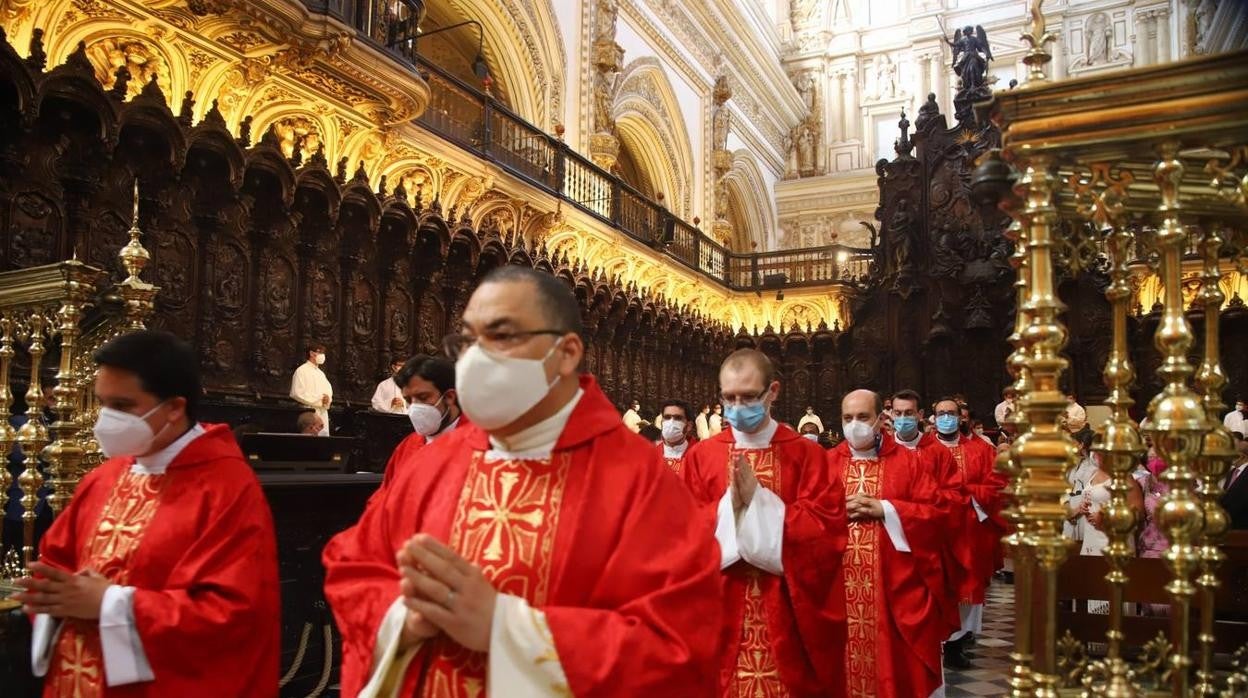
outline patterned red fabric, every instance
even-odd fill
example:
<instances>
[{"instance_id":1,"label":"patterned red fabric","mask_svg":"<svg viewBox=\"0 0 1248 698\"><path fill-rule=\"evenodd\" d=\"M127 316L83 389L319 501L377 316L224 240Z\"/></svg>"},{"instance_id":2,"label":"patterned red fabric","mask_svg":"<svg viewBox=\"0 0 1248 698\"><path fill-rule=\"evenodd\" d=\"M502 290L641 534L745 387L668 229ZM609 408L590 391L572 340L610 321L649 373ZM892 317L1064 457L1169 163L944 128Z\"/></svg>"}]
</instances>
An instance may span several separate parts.
<instances>
[{"instance_id":1,"label":"patterned red fabric","mask_svg":"<svg viewBox=\"0 0 1248 698\"><path fill-rule=\"evenodd\" d=\"M489 578L544 612L572 695L614 696L663 695L710 697L714 687L707 681L716 660L716 637L704 629L720 623L722 590L716 547L706 543L704 528L695 525L695 504L645 441L629 431L591 376L581 377L582 395L555 447L551 460L523 478L520 463L482 460L489 447L487 434L476 426L456 430L419 451L420 467L400 462L393 483L371 501L358 524L332 539L324 552L326 591L342 636L341 694L354 697L369 677L378 625L399 592L394 551L419 531L452 543L461 554L490 563L482 568ZM458 695L473 688L465 683L432 694L427 669L440 652L450 652L445 640L424 645L408 669L400 695ZM499 503L528 492L529 515L499 529L499 546L491 550L491 537L467 524L470 518L488 524L508 510ZM473 510L494 513L488 520L464 515ZM506 577L513 568L519 573L514 588ZM548 478L540 488L534 478Z\"/></svg>"},{"instance_id":2,"label":"patterned red fabric","mask_svg":"<svg viewBox=\"0 0 1248 698\"><path fill-rule=\"evenodd\" d=\"M123 698L182 696L264 698L278 696L280 640L278 580L275 534L269 509L257 480L226 425L211 425L176 457L162 476L131 475L132 458L111 458L86 475L68 506L55 520L41 542L42 561L73 572L92 568L119 584L137 588L133 598L136 629L156 680L115 687L105 686L98 623L78 621L66 623L55 648L43 695Z\"/></svg>"},{"instance_id":3,"label":"patterned red fabric","mask_svg":"<svg viewBox=\"0 0 1248 698\"><path fill-rule=\"evenodd\" d=\"M761 484L776 493L786 505L782 550L783 577L766 573L741 560L724 571L726 590L720 673L720 696L750 696L774 662L784 689L794 697L841 695L844 689L845 598L835 587L847 538L844 489L829 481L823 449L780 424L769 448L747 451ZM685 454L684 481L703 506L703 530L713 527L717 505L729 485L729 461L736 447L730 430L696 444ZM756 584L762 604L754 604L751 594ZM763 696L780 695L769 681L770 691Z\"/></svg>"},{"instance_id":4,"label":"patterned red fabric","mask_svg":"<svg viewBox=\"0 0 1248 698\"><path fill-rule=\"evenodd\" d=\"M962 472L949 449L940 444L933 432L927 432L921 437L917 447L919 459L936 483L937 489L936 505L942 509L944 534L940 545L941 589L942 616L950 633L961 627L958 605L964 585L972 578L975 568L974 556L976 547L971 538L972 530L967 528L966 510L971 510L970 499L966 491Z\"/></svg>"}]
</instances>

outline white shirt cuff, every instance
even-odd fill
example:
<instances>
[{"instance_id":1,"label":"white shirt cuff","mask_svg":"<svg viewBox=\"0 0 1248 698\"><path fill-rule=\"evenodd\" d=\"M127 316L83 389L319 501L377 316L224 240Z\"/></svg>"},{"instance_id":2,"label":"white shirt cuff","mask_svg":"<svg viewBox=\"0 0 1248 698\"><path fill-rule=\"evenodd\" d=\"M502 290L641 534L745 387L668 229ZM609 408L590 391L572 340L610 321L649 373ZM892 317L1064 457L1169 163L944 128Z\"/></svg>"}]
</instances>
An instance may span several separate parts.
<instances>
[{"instance_id":1,"label":"white shirt cuff","mask_svg":"<svg viewBox=\"0 0 1248 698\"><path fill-rule=\"evenodd\" d=\"M552 633L549 628L544 612L533 608L522 598L507 594L499 594L496 598L488 656L487 698L543 698L554 695L570 695L567 679L558 656Z\"/></svg>"},{"instance_id":2,"label":"white shirt cuff","mask_svg":"<svg viewBox=\"0 0 1248 698\"><path fill-rule=\"evenodd\" d=\"M32 672L35 676L44 677L48 670L55 645L63 624L60 620L45 614L36 614L32 626L31 656Z\"/></svg>"},{"instance_id":3,"label":"white shirt cuff","mask_svg":"<svg viewBox=\"0 0 1248 698\"><path fill-rule=\"evenodd\" d=\"M912 551L909 545L897 511L890 501L886 500L881 500L881 505L884 512L884 526L887 533L894 548L899 552L904 552L908 553Z\"/></svg>"},{"instance_id":4,"label":"white shirt cuff","mask_svg":"<svg viewBox=\"0 0 1248 698\"><path fill-rule=\"evenodd\" d=\"M731 485L725 492L717 507L717 521L715 536L721 551L721 569L725 569L742 558L738 545L736 525L732 500L732 490Z\"/></svg>"},{"instance_id":5,"label":"white shirt cuff","mask_svg":"<svg viewBox=\"0 0 1248 698\"><path fill-rule=\"evenodd\" d=\"M745 511L738 525L737 533L741 556L749 563L770 573L778 575L783 574L782 549L785 513L785 503L773 492L759 485L756 490L753 499Z\"/></svg>"},{"instance_id":6,"label":"white shirt cuff","mask_svg":"<svg viewBox=\"0 0 1248 698\"><path fill-rule=\"evenodd\" d=\"M985 521L988 517L988 515L976 500L971 496L971 503L973 508L976 513L978 521L981 522Z\"/></svg>"},{"instance_id":7,"label":"white shirt cuff","mask_svg":"<svg viewBox=\"0 0 1248 698\"><path fill-rule=\"evenodd\" d=\"M395 698L402 685L402 678L419 645L400 654L399 646L407 609L400 595L391 605L379 625L374 651L373 670L368 682L357 696L360 698Z\"/></svg>"},{"instance_id":8,"label":"white shirt cuff","mask_svg":"<svg viewBox=\"0 0 1248 698\"><path fill-rule=\"evenodd\" d=\"M100 609L99 628L106 683L111 687L149 681L155 678L145 653L135 622L133 604L135 587L112 585L105 590Z\"/></svg>"}]
</instances>

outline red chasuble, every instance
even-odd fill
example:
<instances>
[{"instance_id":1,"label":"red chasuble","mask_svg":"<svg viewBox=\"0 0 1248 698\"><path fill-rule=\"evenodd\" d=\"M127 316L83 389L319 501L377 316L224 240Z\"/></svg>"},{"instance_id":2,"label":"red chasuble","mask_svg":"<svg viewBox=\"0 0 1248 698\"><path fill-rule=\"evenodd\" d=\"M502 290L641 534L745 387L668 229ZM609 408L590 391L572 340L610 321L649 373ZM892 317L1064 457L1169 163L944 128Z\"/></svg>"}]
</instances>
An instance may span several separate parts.
<instances>
[{"instance_id":1,"label":"red chasuble","mask_svg":"<svg viewBox=\"0 0 1248 698\"><path fill-rule=\"evenodd\" d=\"M877 459L854 459L846 441L827 454L833 480L849 495L859 493L890 502L896 510L911 552L899 552L894 546L881 519L849 522L849 540L844 559L842 584L836 585L846 601L848 635L844 656L847 695L851 698L868 697L926 698L942 684L941 642L947 634L944 623L932 622L942 614L939 557L942 511L935 505L937 487L914 452L900 446L888 435L883 435Z\"/></svg>"},{"instance_id":2,"label":"red chasuble","mask_svg":"<svg viewBox=\"0 0 1248 698\"><path fill-rule=\"evenodd\" d=\"M45 697L140 697L165 698L273 697L278 695L280 639L278 578L275 536L269 508L257 480L226 425L211 425L180 452L163 475L131 474L132 457L109 459L84 477L68 507L53 522L41 542L42 561L72 572L93 568L117 584L136 588L133 600L135 626L155 680L109 688L106 683L97 621L66 620L57 639L44 688Z\"/></svg>"},{"instance_id":3,"label":"red chasuble","mask_svg":"<svg viewBox=\"0 0 1248 698\"><path fill-rule=\"evenodd\" d=\"M683 468L684 456L673 458L667 458L664 444L661 443L656 446L656 451L660 458L673 473L680 475ZM693 448L693 444L690 444L685 452L686 455Z\"/></svg>"},{"instance_id":4,"label":"red chasuble","mask_svg":"<svg viewBox=\"0 0 1248 698\"><path fill-rule=\"evenodd\" d=\"M959 588L961 603L982 604L992 575L1002 564L1001 538L1007 528L1000 514L1005 478L995 472L995 449L976 436L959 436L958 444L952 447L936 444L950 451L964 479L964 486L967 493L967 504L962 510L964 537L968 541L958 547L958 556L967 572ZM981 522L970 502L972 497L989 517Z\"/></svg>"},{"instance_id":5,"label":"red chasuble","mask_svg":"<svg viewBox=\"0 0 1248 698\"><path fill-rule=\"evenodd\" d=\"M941 445L931 431L922 435L917 446L918 459L937 485L936 504L941 510L943 533L940 547L941 593L939 597L942 607L942 616L951 632L961 627L958 605L961 587L973 572L975 546L970 541L964 513L970 506L969 496L966 492L962 473L949 449Z\"/></svg>"},{"instance_id":6,"label":"red chasuble","mask_svg":"<svg viewBox=\"0 0 1248 698\"><path fill-rule=\"evenodd\" d=\"M385 487L393 481L396 467L402 467L397 465L411 458L411 454L429 443L428 438L418 433L414 432L402 439L388 460L385 468L381 487ZM462 413L452 431L465 428L471 426L471 422ZM444 438L449 434L443 434Z\"/></svg>"},{"instance_id":7,"label":"red chasuble","mask_svg":"<svg viewBox=\"0 0 1248 698\"><path fill-rule=\"evenodd\" d=\"M728 488L730 464L735 452L745 453L761 485L778 495L786 505L782 545L783 577L771 574L740 560L722 572L726 582L725 619L721 641L720 695L729 698L765 698L840 695L844 684L843 661L845 618L843 599L834 589L846 540L845 490L829 481L823 449L780 424L768 448L739 451L730 430L696 444L685 454L684 479L710 521L714 520L718 503ZM718 547L703 539L703 546L718 551Z\"/></svg>"},{"instance_id":8,"label":"red chasuble","mask_svg":"<svg viewBox=\"0 0 1248 698\"><path fill-rule=\"evenodd\" d=\"M370 502L358 524L332 539L325 551L326 591L342 635L342 695L354 697L368 680L379 623L400 592L395 552L418 531L444 541L482 569L499 591L519 596L544 613L573 696L712 696L715 636L703 630L720 619L722 587L718 572L718 549L705 543L705 529L690 523L695 506L680 482L669 473L649 444L628 430L592 377L581 377L583 393L549 458L537 462L487 459L488 435L475 426L456 430L418 451L419 467L400 462L394 481ZM443 636L425 643L408 667L400 695L473 698L485 695L486 655L467 651Z\"/></svg>"}]
</instances>

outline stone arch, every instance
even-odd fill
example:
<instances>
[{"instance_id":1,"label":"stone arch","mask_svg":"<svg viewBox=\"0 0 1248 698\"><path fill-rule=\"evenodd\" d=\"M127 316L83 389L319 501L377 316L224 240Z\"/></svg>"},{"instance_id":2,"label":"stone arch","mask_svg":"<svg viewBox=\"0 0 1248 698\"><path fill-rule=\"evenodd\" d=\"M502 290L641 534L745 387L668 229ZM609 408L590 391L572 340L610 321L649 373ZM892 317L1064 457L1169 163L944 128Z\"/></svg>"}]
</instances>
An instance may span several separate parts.
<instances>
[{"instance_id":1,"label":"stone arch","mask_svg":"<svg viewBox=\"0 0 1248 698\"><path fill-rule=\"evenodd\" d=\"M691 218L694 170L690 140L674 89L658 60L652 57L644 57L629 63L620 74L617 91L613 103L613 115L622 145L628 148L656 191L664 193L666 206L683 218Z\"/></svg>"},{"instance_id":2,"label":"stone arch","mask_svg":"<svg viewBox=\"0 0 1248 698\"><path fill-rule=\"evenodd\" d=\"M567 60L552 0L451 0L447 5L452 13L464 19L476 19L483 26L485 58L492 71L497 73L492 77L504 86L513 110L521 117L547 131L553 130L554 122L559 119L566 83Z\"/></svg>"},{"instance_id":3,"label":"stone arch","mask_svg":"<svg viewBox=\"0 0 1248 698\"><path fill-rule=\"evenodd\" d=\"M751 243L756 243L760 251L775 247L775 228L776 212L762 172L753 156L744 149L733 152L732 166L725 178L730 216L734 223L732 246L735 251L746 252L751 251Z\"/></svg>"}]
</instances>

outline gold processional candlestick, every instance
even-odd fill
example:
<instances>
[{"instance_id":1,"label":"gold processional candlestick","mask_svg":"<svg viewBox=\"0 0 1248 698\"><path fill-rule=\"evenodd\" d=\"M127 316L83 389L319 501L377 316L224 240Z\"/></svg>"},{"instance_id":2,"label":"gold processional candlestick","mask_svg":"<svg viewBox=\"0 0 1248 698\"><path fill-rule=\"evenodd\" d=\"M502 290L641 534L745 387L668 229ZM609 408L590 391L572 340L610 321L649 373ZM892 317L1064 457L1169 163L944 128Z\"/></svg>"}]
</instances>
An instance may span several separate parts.
<instances>
[{"instance_id":1,"label":"gold processional candlestick","mask_svg":"<svg viewBox=\"0 0 1248 698\"><path fill-rule=\"evenodd\" d=\"M23 494L21 501L22 506L23 538L22 558L24 566L28 568L34 557L36 510L39 492L44 480L39 469L39 455L49 439L40 408L42 393L40 377L40 368L45 349L43 344L47 321L40 311L34 310L28 318L26 326L22 328L23 339L29 339L30 371L29 387L26 394L27 412L27 421L18 431L17 441L22 449L25 467L19 478L19 485Z\"/></svg>"},{"instance_id":2,"label":"gold processional candlestick","mask_svg":"<svg viewBox=\"0 0 1248 698\"><path fill-rule=\"evenodd\" d=\"M1131 680L1131 672L1122 654L1123 630L1123 609L1127 580L1126 565L1133 556L1129 542L1137 522L1135 513L1128 504L1127 493L1134 486L1130 477L1138 458L1144 451L1141 435L1128 413L1134 402L1129 392L1136 375L1128 347L1127 320L1133 295L1130 266L1132 233L1124 227L1124 203L1134 178L1130 171L1124 170L1115 177L1107 163L1092 164L1090 176L1085 178L1076 173L1069 178L1075 195L1078 213L1105 234L1105 247L1109 264L1110 283L1105 292L1112 314L1112 346L1102 374L1109 393L1104 403L1110 410L1110 416L1098 430L1094 450L1102 454L1105 467L1110 474L1110 500L1102 510L1103 524L1108 540L1104 553L1109 570L1105 577L1109 587L1109 622L1106 634L1106 656L1085 678L1085 687L1097 681L1103 695L1115 698L1130 698L1138 694Z\"/></svg>"},{"instance_id":3,"label":"gold processional candlestick","mask_svg":"<svg viewBox=\"0 0 1248 698\"><path fill-rule=\"evenodd\" d=\"M1192 461L1200 452L1208 425L1203 402L1186 384L1193 371L1186 356L1194 337L1184 312L1181 282L1181 257L1187 235L1178 215L1180 186L1185 167L1178 157L1178 143L1168 142L1160 146L1160 160L1154 165L1154 180L1160 192L1161 202L1158 211L1162 218L1157 235L1157 245L1161 254L1160 281L1164 290L1162 318L1155 335L1155 343L1164 360L1157 373L1167 384L1149 406L1150 430L1155 447L1167 466L1161 477L1169 489L1157 508L1157 521L1169 540L1169 547L1163 556L1173 576L1166 588L1171 598L1171 645L1168 664L1173 698L1189 698L1191 602L1195 592L1192 576L1199 559L1195 541L1202 527L1203 511L1194 494L1196 487Z\"/></svg>"},{"instance_id":4,"label":"gold processional candlestick","mask_svg":"<svg viewBox=\"0 0 1248 698\"><path fill-rule=\"evenodd\" d=\"M134 197L132 227L128 232L130 239L127 245L123 247L118 256L128 275L126 279L118 284L118 291L123 300L127 322L127 330L140 330L145 328L145 323L153 310L157 287L140 279L140 275L150 260L150 254L141 243L142 231L139 226L139 184L137 176L134 183Z\"/></svg>"},{"instance_id":5,"label":"gold processional candlestick","mask_svg":"<svg viewBox=\"0 0 1248 698\"><path fill-rule=\"evenodd\" d=\"M1211 429L1205 433L1202 451L1196 462L1196 470L1201 480L1200 496L1204 522L1199 545L1200 573L1196 581L1200 591L1201 621L1199 639L1200 651L1194 691L1197 696L1218 696L1214 664L1214 648L1215 596L1219 583L1217 572L1225 557L1220 548L1221 539L1229 529L1228 515L1219 503L1222 493L1222 479L1236 455L1232 436L1219 417L1226 406L1220 397L1228 380L1220 363L1219 344L1220 310L1225 297L1221 289L1220 252L1225 240L1219 223L1210 223L1205 226L1201 247L1203 261L1202 286L1199 298L1203 305L1205 335L1203 361L1195 376L1195 384L1203 394L1205 411Z\"/></svg>"},{"instance_id":6,"label":"gold processional candlestick","mask_svg":"<svg viewBox=\"0 0 1248 698\"><path fill-rule=\"evenodd\" d=\"M10 425L10 414L12 399L9 379L12 359L15 355L13 327L12 320L6 315L0 315L0 511L7 507L9 490L12 484L12 477L8 469L8 457L17 438L17 431Z\"/></svg>"},{"instance_id":7,"label":"gold processional candlestick","mask_svg":"<svg viewBox=\"0 0 1248 698\"><path fill-rule=\"evenodd\" d=\"M1052 156L1045 154L1031 155L1016 189L1025 203L1020 215L1028 242L1029 296L1025 307L1031 318L1022 335L1027 357L1025 365L1033 386L1021 403L1030 429L1014 442L1012 458L1025 470L1025 506L1021 508L1027 529L1026 542L1036 559L1043 598L1034 599L1030 609L1043 608L1043 624L1036 638L1032 667L1033 697L1056 698L1058 686L1056 620L1057 596L1057 573L1068 552L1062 530L1066 510L1061 500L1067 490L1066 471L1076 463L1077 448L1058 423L1066 408L1059 380L1068 363L1060 354L1068 333L1057 317L1064 307L1057 297L1054 273L1054 231L1058 218L1054 200L1060 185Z\"/></svg>"}]
</instances>

